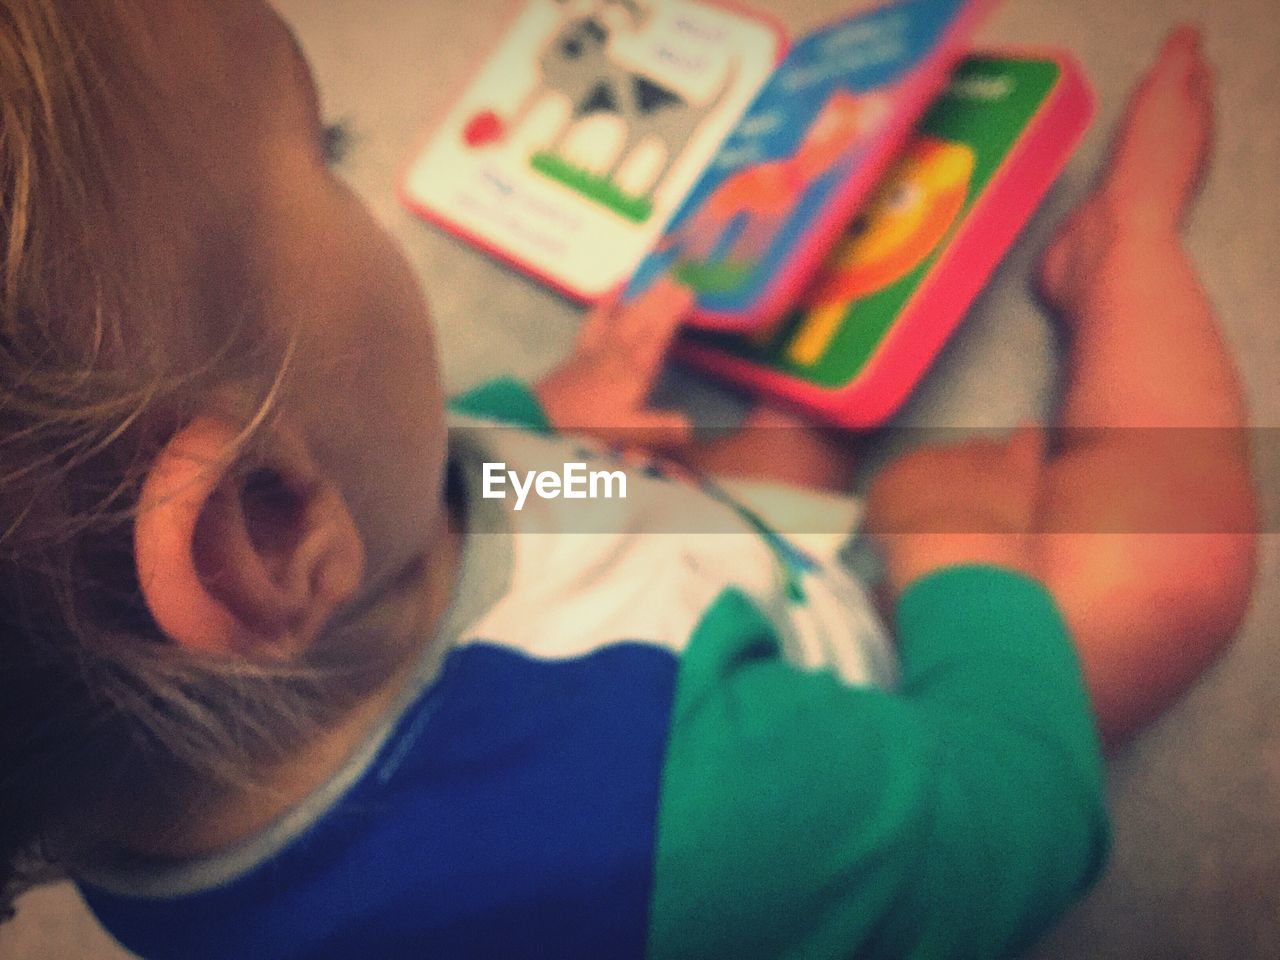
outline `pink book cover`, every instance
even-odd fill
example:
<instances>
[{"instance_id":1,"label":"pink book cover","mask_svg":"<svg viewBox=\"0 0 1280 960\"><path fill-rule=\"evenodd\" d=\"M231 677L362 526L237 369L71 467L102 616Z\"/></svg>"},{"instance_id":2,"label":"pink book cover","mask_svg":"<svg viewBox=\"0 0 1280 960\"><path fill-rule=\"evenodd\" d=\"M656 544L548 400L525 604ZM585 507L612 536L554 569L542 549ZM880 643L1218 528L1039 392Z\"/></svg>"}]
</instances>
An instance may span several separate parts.
<instances>
[{"instance_id":1,"label":"pink book cover","mask_svg":"<svg viewBox=\"0 0 1280 960\"><path fill-rule=\"evenodd\" d=\"M835 22L798 40L713 161L631 283L630 293L643 289L658 275L671 272L699 295L693 325L724 330L757 329L770 324L793 306L909 136L913 125L943 87L989 3L985 0L896 0Z\"/></svg>"},{"instance_id":2,"label":"pink book cover","mask_svg":"<svg viewBox=\"0 0 1280 960\"><path fill-rule=\"evenodd\" d=\"M945 91L929 110L863 216L831 249L816 276L796 299L800 305L767 328L746 333L690 331L679 346L680 356L722 377L832 423L851 428L877 427L895 413L922 377L1070 157L1094 115L1093 95L1081 70L1068 53L1028 52L973 55L959 65Z\"/></svg>"}]
</instances>

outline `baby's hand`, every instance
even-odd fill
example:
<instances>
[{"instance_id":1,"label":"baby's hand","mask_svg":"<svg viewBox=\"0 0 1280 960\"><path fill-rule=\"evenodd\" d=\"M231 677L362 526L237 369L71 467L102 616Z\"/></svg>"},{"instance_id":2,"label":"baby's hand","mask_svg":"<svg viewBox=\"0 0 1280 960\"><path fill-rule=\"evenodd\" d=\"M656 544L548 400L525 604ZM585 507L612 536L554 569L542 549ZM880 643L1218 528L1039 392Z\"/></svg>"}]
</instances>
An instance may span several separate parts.
<instances>
[{"instance_id":1,"label":"baby's hand","mask_svg":"<svg viewBox=\"0 0 1280 960\"><path fill-rule=\"evenodd\" d=\"M687 288L663 279L634 302L625 303L617 295L599 305L589 316L576 341L572 355L534 387L548 419L558 431L591 435L612 444L633 448L669 449L687 444L691 430L689 420L681 414L653 409L646 403L669 348L692 305L694 296Z\"/></svg>"},{"instance_id":2,"label":"baby's hand","mask_svg":"<svg viewBox=\"0 0 1280 960\"><path fill-rule=\"evenodd\" d=\"M953 447L922 448L892 463L875 479L868 500L866 529L878 545L885 563L888 589L895 598L914 581L946 567L972 564L993 565L1034 575L1033 532L1040 497L1044 439L1041 427L1022 427L1007 441L972 440Z\"/></svg>"}]
</instances>

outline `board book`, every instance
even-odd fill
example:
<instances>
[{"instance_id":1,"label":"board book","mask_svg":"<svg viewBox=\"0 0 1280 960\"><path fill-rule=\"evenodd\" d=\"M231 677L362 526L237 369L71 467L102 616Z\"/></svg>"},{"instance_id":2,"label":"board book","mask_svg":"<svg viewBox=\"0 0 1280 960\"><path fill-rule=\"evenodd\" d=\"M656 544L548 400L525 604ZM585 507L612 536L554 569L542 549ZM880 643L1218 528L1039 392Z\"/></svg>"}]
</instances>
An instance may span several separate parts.
<instances>
[{"instance_id":1,"label":"board book","mask_svg":"<svg viewBox=\"0 0 1280 960\"><path fill-rule=\"evenodd\" d=\"M723 146L632 282L640 290L655 275L670 272L697 293L697 307L691 322L699 326L738 330L757 328L775 321L795 302L906 141L915 122L945 85L987 3L973 0L899 0L841 19L799 40Z\"/></svg>"},{"instance_id":2,"label":"board book","mask_svg":"<svg viewBox=\"0 0 1280 960\"><path fill-rule=\"evenodd\" d=\"M410 209L574 298L593 301L624 282L660 236L662 229L770 75L787 45L783 31L767 16L705 0L527 0L501 42L409 167L401 183L402 200Z\"/></svg>"},{"instance_id":3,"label":"board book","mask_svg":"<svg viewBox=\"0 0 1280 960\"><path fill-rule=\"evenodd\" d=\"M1076 63L1065 53L972 55L959 66L946 90L918 124L915 135L866 210L830 252L816 279L799 297L800 306L768 329L746 333L688 331L678 348L679 356L728 380L783 401L821 419L849 428L876 427L896 412L949 337L1067 161L1092 118L1094 106L1089 86Z\"/></svg>"},{"instance_id":4,"label":"board book","mask_svg":"<svg viewBox=\"0 0 1280 960\"><path fill-rule=\"evenodd\" d=\"M722 0L527 0L498 47L407 169L401 183L402 199L411 209L578 300L594 301L632 278L655 274L680 257L679 271L700 290L700 321L742 328L772 320L789 307L902 144L912 125L943 84L990 0L893 0L801 38L787 57L788 38L771 16ZM712 240L670 230L710 221L693 217L701 208L732 215ZM697 261L698 248L717 255L735 245L753 256ZM724 193L755 197L767 209L752 211ZM743 174L749 167L761 174L743 190Z\"/></svg>"}]
</instances>

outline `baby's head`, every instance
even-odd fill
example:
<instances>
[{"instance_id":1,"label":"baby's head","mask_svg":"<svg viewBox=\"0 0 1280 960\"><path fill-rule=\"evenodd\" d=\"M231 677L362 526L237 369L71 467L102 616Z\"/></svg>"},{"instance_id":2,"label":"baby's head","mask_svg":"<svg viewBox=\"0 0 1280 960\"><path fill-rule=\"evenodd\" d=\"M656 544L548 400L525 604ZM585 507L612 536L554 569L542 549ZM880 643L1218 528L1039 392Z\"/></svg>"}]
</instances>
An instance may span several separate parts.
<instances>
[{"instance_id":1,"label":"baby's head","mask_svg":"<svg viewBox=\"0 0 1280 960\"><path fill-rule=\"evenodd\" d=\"M443 522L444 431L433 344L424 304L401 254L325 162L325 131L309 71L286 27L257 0L0 0L0 907L16 879L10 864L82 857L121 840L118 829L177 822L225 789L245 784L376 687L403 658L419 582Z\"/></svg>"}]
</instances>

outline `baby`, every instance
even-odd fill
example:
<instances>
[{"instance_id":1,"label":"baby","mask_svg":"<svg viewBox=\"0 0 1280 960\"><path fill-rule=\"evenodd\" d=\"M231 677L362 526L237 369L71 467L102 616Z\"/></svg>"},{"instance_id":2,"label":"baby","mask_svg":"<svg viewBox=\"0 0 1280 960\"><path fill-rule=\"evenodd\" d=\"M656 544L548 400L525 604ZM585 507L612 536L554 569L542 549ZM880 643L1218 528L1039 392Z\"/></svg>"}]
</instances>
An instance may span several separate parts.
<instances>
[{"instance_id":1,"label":"baby","mask_svg":"<svg viewBox=\"0 0 1280 960\"><path fill-rule=\"evenodd\" d=\"M1191 683L1230 638L1251 592L1254 520L1241 390L1178 232L1207 152L1213 83L1194 30L1176 32L1134 98L1099 186L1046 255L1042 286L1071 340L1066 390L1052 444L1039 429L910 454L881 473L868 499L864 533L881 553L893 643L862 586L816 545L778 530L731 495L733 478L841 493L850 467L845 439L763 412L742 435L698 443L680 416L647 408L646 396L689 299L668 283L633 304L600 307L569 360L533 388L498 380L445 407L427 309L404 258L326 164L327 134L306 64L284 24L258 0L0 0L0 865L5 895L57 873L72 875L108 931L143 957L686 957L1003 956L1027 946L1098 874L1108 844L1099 743L1131 734ZM683 470L635 469L608 525L574 526L573 513L532 502L522 511L483 495L485 463L525 470L606 456L618 446L663 452Z\"/></svg>"}]
</instances>

